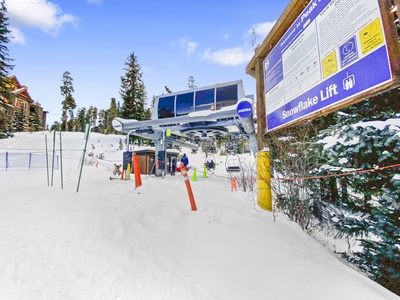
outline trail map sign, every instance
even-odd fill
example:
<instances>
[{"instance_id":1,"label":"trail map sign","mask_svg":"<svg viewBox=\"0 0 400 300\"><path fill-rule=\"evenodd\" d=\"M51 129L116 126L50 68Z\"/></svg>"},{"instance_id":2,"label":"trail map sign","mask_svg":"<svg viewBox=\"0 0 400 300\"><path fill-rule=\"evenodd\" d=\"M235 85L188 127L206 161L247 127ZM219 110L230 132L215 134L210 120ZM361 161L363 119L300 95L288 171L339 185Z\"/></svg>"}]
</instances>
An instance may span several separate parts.
<instances>
[{"instance_id":1,"label":"trail map sign","mask_svg":"<svg viewBox=\"0 0 400 300\"><path fill-rule=\"evenodd\" d=\"M387 46L380 12L378 0L312 0L265 59L263 64L266 106L267 130L271 130L300 119L391 81L392 77Z\"/></svg>"}]
</instances>

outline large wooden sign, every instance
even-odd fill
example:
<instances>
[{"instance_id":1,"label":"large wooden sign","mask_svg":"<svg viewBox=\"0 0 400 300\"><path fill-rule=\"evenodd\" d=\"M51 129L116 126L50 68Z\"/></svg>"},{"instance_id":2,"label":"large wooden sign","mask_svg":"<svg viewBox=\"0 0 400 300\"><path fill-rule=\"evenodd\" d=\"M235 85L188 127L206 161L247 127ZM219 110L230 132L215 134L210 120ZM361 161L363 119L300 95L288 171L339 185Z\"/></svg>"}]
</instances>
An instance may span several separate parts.
<instances>
[{"instance_id":1,"label":"large wooden sign","mask_svg":"<svg viewBox=\"0 0 400 300\"><path fill-rule=\"evenodd\" d=\"M359 101L372 94L394 86L398 84L399 60L399 52L398 37L393 17L395 8L391 6L389 0L311 0L301 11L297 1L292 1L285 12L285 18L292 18L291 22L279 20L247 68L247 72L256 77L257 82L257 99L261 96L263 101L261 118L265 120L265 130L268 131L284 127L313 118ZM278 33L282 34L277 38Z\"/></svg>"}]
</instances>

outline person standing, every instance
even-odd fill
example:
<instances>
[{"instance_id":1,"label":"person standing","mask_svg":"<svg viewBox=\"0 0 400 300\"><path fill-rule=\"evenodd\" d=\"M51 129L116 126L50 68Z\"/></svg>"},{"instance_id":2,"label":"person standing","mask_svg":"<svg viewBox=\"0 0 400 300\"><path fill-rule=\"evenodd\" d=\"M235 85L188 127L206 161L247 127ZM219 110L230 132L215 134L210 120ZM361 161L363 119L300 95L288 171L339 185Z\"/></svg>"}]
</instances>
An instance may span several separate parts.
<instances>
[{"instance_id":1,"label":"person standing","mask_svg":"<svg viewBox=\"0 0 400 300\"><path fill-rule=\"evenodd\" d=\"M172 162L171 175L175 175L176 169L176 159L174 158L172 158Z\"/></svg>"},{"instance_id":2,"label":"person standing","mask_svg":"<svg viewBox=\"0 0 400 300\"><path fill-rule=\"evenodd\" d=\"M186 170L189 163L189 160L185 153L184 153L181 159L181 161L184 165L184 166Z\"/></svg>"}]
</instances>

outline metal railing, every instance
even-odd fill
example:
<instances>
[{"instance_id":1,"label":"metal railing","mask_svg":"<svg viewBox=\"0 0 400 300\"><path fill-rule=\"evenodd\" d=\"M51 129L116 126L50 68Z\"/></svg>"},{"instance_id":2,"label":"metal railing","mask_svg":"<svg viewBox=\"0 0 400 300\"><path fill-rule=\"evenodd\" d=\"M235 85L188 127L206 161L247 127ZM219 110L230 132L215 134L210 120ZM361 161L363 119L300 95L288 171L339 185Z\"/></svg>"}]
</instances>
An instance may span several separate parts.
<instances>
[{"instance_id":1,"label":"metal railing","mask_svg":"<svg viewBox=\"0 0 400 300\"><path fill-rule=\"evenodd\" d=\"M0 153L0 170L7 170L10 168L23 168L30 169L45 168L49 168L53 167L58 170L59 168L59 155L54 155L54 167L53 164L53 153L47 155L44 153L22 153L8 152Z\"/></svg>"}]
</instances>

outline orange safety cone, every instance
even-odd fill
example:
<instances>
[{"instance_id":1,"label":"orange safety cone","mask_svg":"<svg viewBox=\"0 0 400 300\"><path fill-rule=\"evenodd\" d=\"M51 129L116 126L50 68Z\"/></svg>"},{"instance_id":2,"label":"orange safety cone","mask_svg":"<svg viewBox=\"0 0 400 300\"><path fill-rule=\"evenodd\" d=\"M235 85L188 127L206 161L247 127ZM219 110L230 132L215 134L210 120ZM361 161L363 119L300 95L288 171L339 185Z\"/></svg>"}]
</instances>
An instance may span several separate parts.
<instances>
[{"instance_id":1,"label":"orange safety cone","mask_svg":"<svg viewBox=\"0 0 400 300\"><path fill-rule=\"evenodd\" d=\"M95 165L97 169L98 168L98 164L99 164L97 160Z\"/></svg>"},{"instance_id":2,"label":"orange safety cone","mask_svg":"<svg viewBox=\"0 0 400 300\"><path fill-rule=\"evenodd\" d=\"M135 178L135 190L138 186L139 188L142 184L141 178L140 169L137 156L136 153L134 153L133 158L133 166Z\"/></svg>"},{"instance_id":3,"label":"orange safety cone","mask_svg":"<svg viewBox=\"0 0 400 300\"><path fill-rule=\"evenodd\" d=\"M121 176L121 178L119 179L123 180L124 178L124 169L122 169Z\"/></svg>"},{"instance_id":4,"label":"orange safety cone","mask_svg":"<svg viewBox=\"0 0 400 300\"><path fill-rule=\"evenodd\" d=\"M232 178L231 183L231 192L233 192L233 190L237 191L236 178Z\"/></svg>"},{"instance_id":5,"label":"orange safety cone","mask_svg":"<svg viewBox=\"0 0 400 300\"><path fill-rule=\"evenodd\" d=\"M183 163L181 162L180 166L181 172L184 177L184 178L188 193L191 206L192 211L196 211L197 209L195 201L191 187L190 182L188 178L187 172L185 167Z\"/></svg>"}]
</instances>

